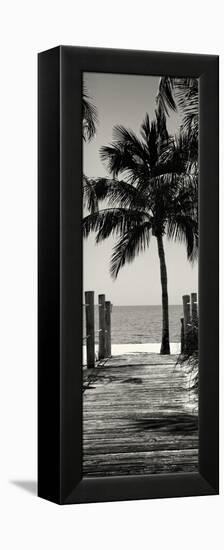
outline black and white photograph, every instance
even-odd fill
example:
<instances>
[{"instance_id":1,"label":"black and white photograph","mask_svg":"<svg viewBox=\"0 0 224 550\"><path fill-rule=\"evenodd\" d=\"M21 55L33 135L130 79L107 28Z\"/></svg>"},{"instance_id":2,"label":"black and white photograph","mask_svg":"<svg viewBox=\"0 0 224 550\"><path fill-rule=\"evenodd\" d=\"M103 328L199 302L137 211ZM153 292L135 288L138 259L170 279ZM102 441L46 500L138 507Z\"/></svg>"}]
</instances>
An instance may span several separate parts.
<instances>
[{"instance_id":1,"label":"black and white photograph","mask_svg":"<svg viewBox=\"0 0 224 550\"><path fill-rule=\"evenodd\" d=\"M199 142L199 96L198 79L184 75L180 77L84 72L82 94L83 221L83 340L82 345L83 369L83 476L98 477L198 472L198 405L200 394L198 380L199 357L198 342L199 313L198 262L200 237L198 220L199 214L198 194L199 168L198 156Z\"/></svg>"},{"instance_id":2,"label":"black and white photograph","mask_svg":"<svg viewBox=\"0 0 224 550\"><path fill-rule=\"evenodd\" d=\"M222 3L178 2L131 2L116 0L109 4L99 0L57 2L50 0L12 2L2 3L1 24L1 233L1 431L0 476L2 511L0 546L3 550L186 550L219 550L224 547L223 513L224 495L223 365L224 359L224 185L224 40Z\"/></svg>"}]
</instances>

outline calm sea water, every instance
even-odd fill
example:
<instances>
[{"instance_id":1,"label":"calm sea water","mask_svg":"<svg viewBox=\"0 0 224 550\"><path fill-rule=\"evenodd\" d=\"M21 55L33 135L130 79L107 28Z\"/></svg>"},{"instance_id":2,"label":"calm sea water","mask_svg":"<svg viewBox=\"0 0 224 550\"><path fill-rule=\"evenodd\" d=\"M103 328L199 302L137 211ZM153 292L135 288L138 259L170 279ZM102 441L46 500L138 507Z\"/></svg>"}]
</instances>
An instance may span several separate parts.
<instances>
[{"instance_id":1,"label":"calm sea water","mask_svg":"<svg viewBox=\"0 0 224 550\"><path fill-rule=\"evenodd\" d=\"M162 325L162 313L161 306L113 306L111 317L112 341L113 344L144 343L158 343L161 341ZM170 342L180 342L180 319L183 314L182 306L169 306L169 313L170 335ZM95 308L96 330L98 329L98 307ZM96 331L96 343L98 343L98 334ZM84 337L85 335L85 317L84 320Z\"/></svg>"}]
</instances>

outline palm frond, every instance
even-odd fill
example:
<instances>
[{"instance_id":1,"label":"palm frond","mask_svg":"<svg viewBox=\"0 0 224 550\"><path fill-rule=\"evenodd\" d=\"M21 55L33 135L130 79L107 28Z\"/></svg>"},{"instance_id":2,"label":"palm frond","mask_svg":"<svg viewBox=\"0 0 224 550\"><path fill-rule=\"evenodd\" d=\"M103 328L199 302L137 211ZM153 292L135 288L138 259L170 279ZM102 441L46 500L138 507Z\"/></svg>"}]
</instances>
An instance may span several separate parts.
<instances>
[{"instance_id":1,"label":"palm frond","mask_svg":"<svg viewBox=\"0 0 224 550\"><path fill-rule=\"evenodd\" d=\"M133 186L127 182L122 180L116 180L105 178L98 178L91 181L92 192L94 197L98 201L107 201L108 206L114 207L135 208L133 209L144 210L146 207L146 203L145 196L141 193Z\"/></svg>"},{"instance_id":2,"label":"palm frond","mask_svg":"<svg viewBox=\"0 0 224 550\"><path fill-rule=\"evenodd\" d=\"M188 134L188 139L193 137L194 140L198 140L199 114L198 79L189 77L183 78L166 77L160 78L159 91L157 97L157 105L164 116L169 115L169 109L173 110L177 110L177 106L182 113L183 119L181 130Z\"/></svg>"},{"instance_id":3,"label":"palm frond","mask_svg":"<svg viewBox=\"0 0 224 550\"><path fill-rule=\"evenodd\" d=\"M118 125L113 128L113 141L110 146L102 147L100 150L100 155L103 162L106 162L109 173L111 173L116 177L119 173L132 172L136 166L145 167L149 158L149 154L146 145L130 130L122 126Z\"/></svg>"},{"instance_id":4,"label":"palm frond","mask_svg":"<svg viewBox=\"0 0 224 550\"><path fill-rule=\"evenodd\" d=\"M89 212L93 213L98 211L98 199L96 194L93 180L92 180L84 175L83 176L83 207L87 209Z\"/></svg>"},{"instance_id":5,"label":"palm frond","mask_svg":"<svg viewBox=\"0 0 224 550\"><path fill-rule=\"evenodd\" d=\"M161 104L158 104L157 108L155 111L156 117L157 133L159 137L159 139L160 145L164 145L163 144L168 142L169 138L169 135L167 129L166 120L166 116L163 110L162 109Z\"/></svg>"},{"instance_id":6,"label":"palm frond","mask_svg":"<svg viewBox=\"0 0 224 550\"><path fill-rule=\"evenodd\" d=\"M179 134L171 138L162 146L158 163L159 171L163 170L168 171L180 173L184 173L189 170L190 165L198 161L198 141L191 138L189 136L186 132L180 132Z\"/></svg>"},{"instance_id":7,"label":"palm frond","mask_svg":"<svg viewBox=\"0 0 224 550\"><path fill-rule=\"evenodd\" d=\"M171 77L167 76L163 76L165 77L161 77L159 84L159 89L156 100L159 107L164 114L169 116L169 109L176 111L177 109L176 103L174 97L174 89L175 79Z\"/></svg>"},{"instance_id":8,"label":"palm frond","mask_svg":"<svg viewBox=\"0 0 224 550\"><path fill-rule=\"evenodd\" d=\"M145 118L143 121L143 123L141 125L140 132L145 142L148 143L148 139L150 134L151 128L151 126L148 113L146 113Z\"/></svg>"},{"instance_id":9,"label":"palm frond","mask_svg":"<svg viewBox=\"0 0 224 550\"><path fill-rule=\"evenodd\" d=\"M141 133L144 138L148 150L149 156L150 171L152 171L154 168L157 162L158 158L158 135L156 121L152 121L150 125L148 114L147 113L144 121L141 127Z\"/></svg>"},{"instance_id":10,"label":"palm frond","mask_svg":"<svg viewBox=\"0 0 224 550\"><path fill-rule=\"evenodd\" d=\"M199 103L198 84L198 80L194 78L193 80L192 78L185 81L184 79L180 80L177 86L176 95L179 107L182 111L183 115L182 130L188 134L188 137L192 136L196 139L198 139L199 121Z\"/></svg>"},{"instance_id":11,"label":"palm frond","mask_svg":"<svg viewBox=\"0 0 224 550\"><path fill-rule=\"evenodd\" d=\"M151 223L147 221L139 225L136 225L128 231L123 234L115 246L112 253L110 272L113 278L116 279L119 272L122 267L128 262L128 263L132 262L137 255L144 250L149 246L151 229Z\"/></svg>"},{"instance_id":12,"label":"palm frond","mask_svg":"<svg viewBox=\"0 0 224 550\"><path fill-rule=\"evenodd\" d=\"M113 175L114 178L128 170L130 170L133 164L133 159L127 148L125 149L116 143L115 143L110 146L102 146L100 149L100 156L102 161L106 163L107 169L109 173Z\"/></svg>"},{"instance_id":13,"label":"palm frond","mask_svg":"<svg viewBox=\"0 0 224 550\"><path fill-rule=\"evenodd\" d=\"M96 238L96 242L98 243L104 240L111 235L117 235L122 234L129 231L133 226L137 226L144 221L149 220L149 216L145 212L141 212L137 210L134 210L122 208L107 208L95 213L86 216L83 220L83 234L84 238L89 236L90 232L94 231L97 233Z\"/></svg>"},{"instance_id":14,"label":"palm frond","mask_svg":"<svg viewBox=\"0 0 224 550\"><path fill-rule=\"evenodd\" d=\"M121 125L118 125L113 128L113 135L114 141L122 150L125 146L125 149L129 150L130 154L138 159L138 158L143 162L148 159L148 151L144 144L136 135L132 130L125 127Z\"/></svg>"},{"instance_id":15,"label":"palm frond","mask_svg":"<svg viewBox=\"0 0 224 550\"><path fill-rule=\"evenodd\" d=\"M177 99L179 108L183 110L189 103L189 102L193 101L193 103L196 101L198 105L198 79L196 78L178 78L180 79L175 79L175 85L174 83L175 91L175 95Z\"/></svg>"},{"instance_id":16,"label":"palm frond","mask_svg":"<svg viewBox=\"0 0 224 550\"><path fill-rule=\"evenodd\" d=\"M83 131L83 137L85 141L90 141L94 136L96 132L96 128L98 123L98 115L97 110L95 106L91 101L91 100L88 95L84 84L83 90L82 101L82 109Z\"/></svg>"},{"instance_id":17,"label":"palm frond","mask_svg":"<svg viewBox=\"0 0 224 550\"><path fill-rule=\"evenodd\" d=\"M178 175L177 182L177 186L173 198L172 207L172 211L175 215L179 213L194 216L198 209L198 174L185 173L185 174Z\"/></svg>"},{"instance_id":18,"label":"palm frond","mask_svg":"<svg viewBox=\"0 0 224 550\"><path fill-rule=\"evenodd\" d=\"M170 204L170 208L167 211L167 219L166 232L168 239L178 240L181 242L185 241L187 248L187 257L192 263L198 258L198 180L197 176L186 174L178 178L177 183L176 191Z\"/></svg>"},{"instance_id":19,"label":"palm frond","mask_svg":"<svg viewBox=\"0 0 224 550\"><path fill-rule=\"evenodd\" d=\"M167 235L168 239L174 240L178 240L181 242L185 241L187 248L187 256L189 260L193 263L197 259L198 255L198 225L197 221L190 216L178 214L174 218L169 219L167 226Z\"/></svg>"},{"instance_id":20,"label":"palm frond","mask_svg":"<svg viewBox=\"0 0 224 550\"><path fill-rule=\"evenodd\" d=\"M149 162L140 157L139 153L134 154L128 144L124 145L115 142L109 146L105 146L101 147L100 151L100 155L103 162L106 162L107 168L109 173L113 175L114 178L123 173L125 177L129 183L133 185L137 181L141 179L149 177L150 169ZM144 154L142 152L142 157Z\"/></svg>"}]
</instances>

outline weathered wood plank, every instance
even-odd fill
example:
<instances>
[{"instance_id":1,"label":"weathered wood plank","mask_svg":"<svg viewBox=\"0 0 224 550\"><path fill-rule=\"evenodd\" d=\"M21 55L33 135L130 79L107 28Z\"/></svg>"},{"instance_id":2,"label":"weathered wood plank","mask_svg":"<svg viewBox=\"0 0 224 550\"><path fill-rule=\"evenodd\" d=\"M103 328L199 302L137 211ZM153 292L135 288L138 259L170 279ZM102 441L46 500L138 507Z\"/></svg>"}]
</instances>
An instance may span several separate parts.
<instances>
[{"instance_id":1,"label":"weathered wood plank","mask_svg":"<svg viewBox=\"0 0 224 550\"><path fill-rule=\"evenodd\" d=\"M111 358L102 365L84 372L83 427L83 467L85 476L119 475L184 471L196 471L198 466L198 431L197 396L188 390L190 374L184 370L175 366L176 356L163 357L156 354L134 354Z\"/></svg>"}]
</instances>

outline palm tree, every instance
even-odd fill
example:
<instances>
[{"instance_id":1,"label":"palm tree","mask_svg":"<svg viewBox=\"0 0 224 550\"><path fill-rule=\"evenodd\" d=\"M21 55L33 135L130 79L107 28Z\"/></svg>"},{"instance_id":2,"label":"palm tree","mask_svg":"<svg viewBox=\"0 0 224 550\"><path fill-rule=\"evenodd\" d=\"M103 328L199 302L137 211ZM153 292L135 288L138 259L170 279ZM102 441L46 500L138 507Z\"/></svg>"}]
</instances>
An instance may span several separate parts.
<instances>
[{"instance_id":1,"label":"palm tree","mask_svg":"<svg viewBox=\"0 0 224 550\"><path fill-rule=\"evenodd\" d=\"M119 237L113 249L110 270L112 277L116 278L122 266L128 262L132 262L137 255L148 247L152 236L156 238L159 258L162 293L162 329L161 354L170 354L167 273L164 246L164 234L167 238L186 242L188 259L193 261L197 255L198 241L197 206L197 174L186 171L188 155L183 139L175 140L170 139L166 129L165 116L158 112L156 120L151 123L147 114L141 128L141 136L140 140L132 131L120 126L114 127L114 140L112 145L100 148L101 158L105 162L113 179L101 178L84 182L84 204L91 212L83 219L83 229L84 237L88 237L91 231L96 231L96 242L98 243L112 235ZM106 208L99 209L99 205L102 200ZM116 179L121 175L125 176L123 180Z\"/></svg>"},{"instance_id":2,"label":"palm tree","mask_svg":"<svg viewBox=\"0 0 224 550\"><path fill-rule=\"evenodd\" d=\"M96 132L96 128L98 121L98 117L97 110L93 103L91 101L86 89L85 85L83 86L82 105L82 110L83 132L83 139L86 141L90 141L94 136Z\"/></svg>"}]
</instances>

